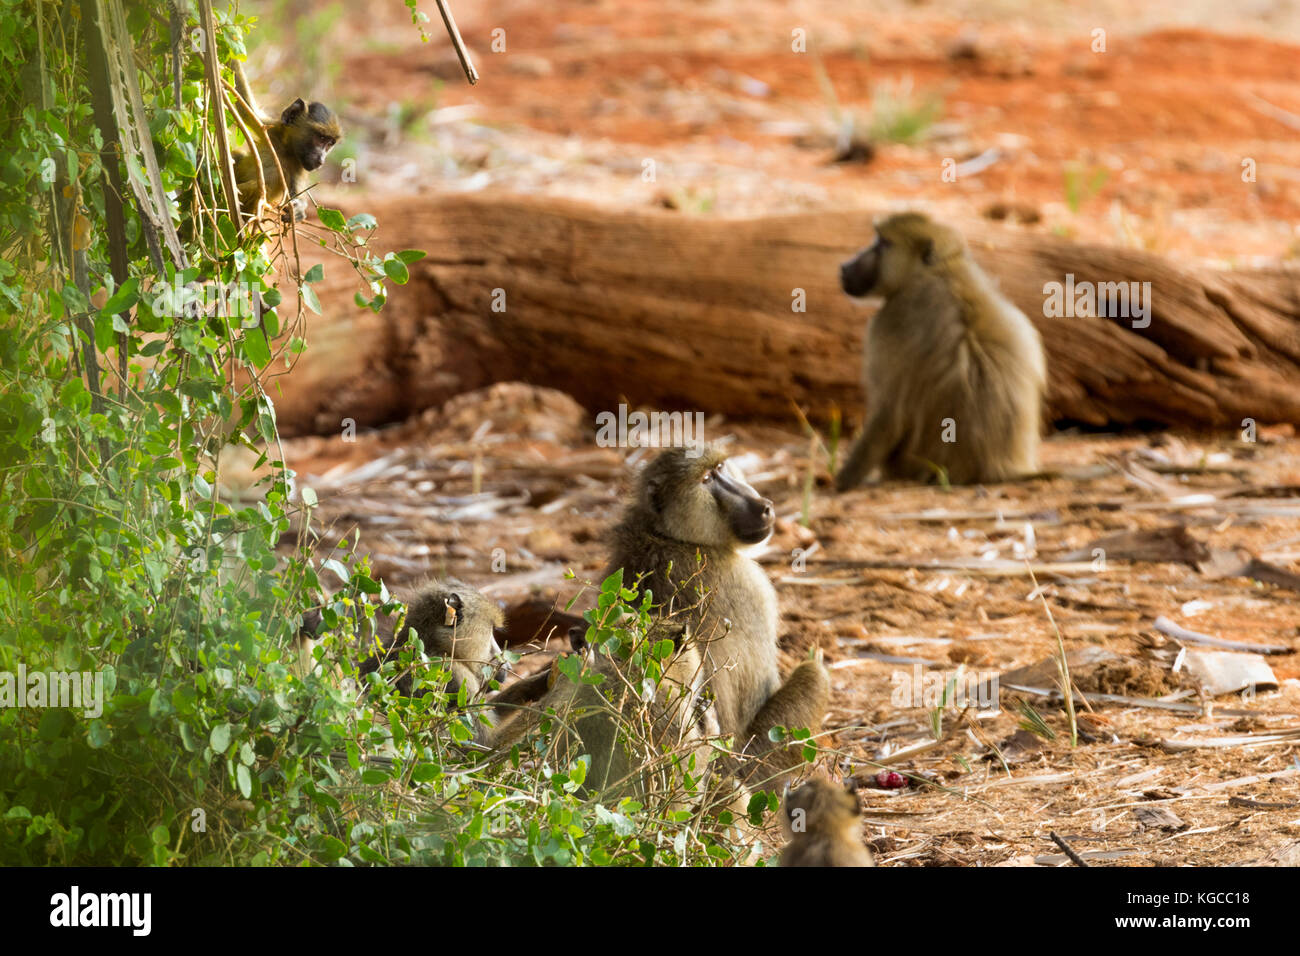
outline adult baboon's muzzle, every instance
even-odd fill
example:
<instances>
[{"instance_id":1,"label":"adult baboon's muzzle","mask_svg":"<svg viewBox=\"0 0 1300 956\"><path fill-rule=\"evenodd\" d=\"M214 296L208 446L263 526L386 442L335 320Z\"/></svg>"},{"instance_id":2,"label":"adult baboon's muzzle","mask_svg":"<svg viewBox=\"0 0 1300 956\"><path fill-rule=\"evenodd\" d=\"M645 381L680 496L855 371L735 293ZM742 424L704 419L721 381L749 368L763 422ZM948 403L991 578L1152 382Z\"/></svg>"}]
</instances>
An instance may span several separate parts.
<instances>
[{"instance_id":1,"label":"adult baboon's muzzle","mask_svg":"<svg viewBox=\"0 0 1300 956\"><path fill-rule=\"evenodd\" d=\"M843 292L852 297L863 297L869 295L877 281L878 257L876 246L874 245L862 251L852 259L845 261L840 268L840 279Z\"/></svg>"},{"instance_id":2,"label":"adult baboon's muzzle","mask_svg":"<svg viewBox=\"0 0 1300 956\"><path fill-rule=\"evenodd\" d=\"M729 473L726 468L720 468L715 473L709 487L720 509L727 518L735 537L744 544L755 544L764 540L772 533L774 522L774 507L770 500L759 495L749 484Z\"/></svg>"}]
</instances>

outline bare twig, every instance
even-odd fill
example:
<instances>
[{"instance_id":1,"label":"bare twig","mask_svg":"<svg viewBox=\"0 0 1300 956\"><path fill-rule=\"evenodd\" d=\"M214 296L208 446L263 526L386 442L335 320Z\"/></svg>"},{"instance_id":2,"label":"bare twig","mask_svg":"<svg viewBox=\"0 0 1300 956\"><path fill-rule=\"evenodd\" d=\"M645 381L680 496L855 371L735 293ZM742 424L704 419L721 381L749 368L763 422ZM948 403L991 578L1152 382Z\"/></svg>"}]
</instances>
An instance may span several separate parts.
<instances>
[{"instance_id":1,"label":"bare twig","mask_svg":"<svg viewBox=\"0 0 1300 956\"><path fill-rule=\"evenodd\" d=\"M447 0L436 0L437 5L446 29L454 47L468 82L472 85L478 81L478 75L455 22Z\"/></svg>"},{"instance_id":2,"label":"bare twig","mask_svg":"<svg viewBox=\"0 0 1300 956\"><path fill-rule=\"evenodd\" d=\"M1061 849L1072 862L1081 867L1087 867L1089 866L1077 852L1063 839L1054 831L1050 831L1049 836L1054 843Z\"/></svg>"},{"instance_id":3,"label":"bare twig","mask_svg":"<svg viewBox=\"0 0 1300 956\"><path fill-rule=\"evenodd\" d=\"M1264 655L1283 655L1295 653L1293 649L1285 646L1256 644L1222 639L1183 628L1163 616L1158 616L1152 626L1156 630L1181 642L1238 651L1256 653Z\"/></svg>"}]
</instances>

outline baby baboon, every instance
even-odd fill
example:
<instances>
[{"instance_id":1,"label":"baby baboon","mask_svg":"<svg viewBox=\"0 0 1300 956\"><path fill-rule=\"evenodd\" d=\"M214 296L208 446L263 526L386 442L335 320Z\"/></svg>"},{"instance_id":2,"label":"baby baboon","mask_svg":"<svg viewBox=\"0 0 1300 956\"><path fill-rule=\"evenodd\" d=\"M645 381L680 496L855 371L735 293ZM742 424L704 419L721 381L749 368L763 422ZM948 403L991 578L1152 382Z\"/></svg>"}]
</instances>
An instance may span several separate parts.
<instances>
[{"instance_id":1,"label":"baby baboon","mask_svg":"<svg viewBox=\"0 0 1300 956\"><path fill-rule=\"evenodd\" d=\"M240 206L245 215L254 215L261 198L277 209L287 203L281 213L282 221L304 221L306 214L306 200L300 195L307 185L307 172L319 169L331 149L343 135L340 124L332 111L320 102L307 103L299 97L285 108L277 119L264 116L255 101L241 64L236 60L232 67L235 77L235 107L254 138L259 135L258 129L264 127L271 150L267 151L264 143L251 143L235 153L235 178Z\"/></svg>"},{"instance_id":2,"label":"baby baboon","mask_svg":"<svg viewBox=\"0 0 1300 956\"><path fill-rule=\"evenodd\" d=\"M359 669L362 677L377 670L386 660L395 660L410 638L412 629L416 632L428 657L443 657L450 665L451 677L445 689L448 694L456 694L464 683L468 697L474 697L492 673L488 670L500 658L500 649L495 638L494 627L500 625L503 618L499 607L471 586L454 578L443 582L433 581L423 587L409 605L405 624L392 640L363 660ZM395 683L400 693L411 697L414 683L413 674L408 671L398 675Z\"/></svg>"},{"instance_id":3,"label":"baby baboon","mask_svg":"<svg viewBox=\"0 0 1300 956\"><path fill-rule=\"evenodd\" d=\"M654 788L655 762L667 749L680 751L684 743L696 759L693 773L702 774L708 757L707 738L719 734L710 699L703 693L704 669L699 651L686 626L659 621L639 643L641 648L651 648L666 638L673 641L674 651L662 665L662 674L653 700L645 701L641 673L634 670L625 657L606 654L583 639L573 642L582 667L579 683L560 671L559 660L548 673L549 688L535 707L499 710L500 723L492 739L498 749L507 749L538 729L544 720L552 721L552 737L560 764L567 765L584 752L591 757L584 786L595 792L644 792ZM599 683L585 682L595 676Z\"/></svg>"},{"instance_id":4,"label":"baby baboon","mask_svg":"<svg viewBox=\"0 0 1300 956\"><path fill-rule=\"evenodd\" d=\"M782 824L789 841L780 856L780 866L785 867L865 867L876 865L872 853L862 844L861 833L860 807L853 787L838 787L826 779L814 778L789 793L783 804Z\"/></svg>"},{"instance_id":5,"label":"baby baboon","mask_svg":"<svg viewBox=\"0 0 1300 956\"><path fill-rule=\"evenodd\" d=\"M866 422L835 482L840 491L856 487L878 467L885 479L930 480L943 473L951 484L1002 480L1037 472L1042 393L1045 387L1045 359L1038 332L1025 315L1001 295L973 261L960 234L915 212L893 216L878 225L876 243L841 266L841 285L851 297L881 296L886 301L867 327L864 383L868 399Z\"/></svg>"},{"instance_id":6,"label":"baby baboon","mask_svg":"<svg viewBox=\"0 0 1300 956\"><path fill-rule=\"evenodd\" d=\"M721 452L710 447L694 458L683 448L663 450L640 474L636 491L613 535L613 552L607 575L622 567L626 586L650 591L661 613L690 623L701 646L706 680L716 699L717 719L722 735L734 735L737 748L756 755L773 752L767 733L775 724L819 730L829 694L829 678L820 659L802 662L782 685L778 667L776 594L764 571L741 549L764 542L772 531L775 517L772 503L747 484ZM784 760L775 757L750 766L743 777L757 786L768 784Z\"/></svg>"}]
</instances>

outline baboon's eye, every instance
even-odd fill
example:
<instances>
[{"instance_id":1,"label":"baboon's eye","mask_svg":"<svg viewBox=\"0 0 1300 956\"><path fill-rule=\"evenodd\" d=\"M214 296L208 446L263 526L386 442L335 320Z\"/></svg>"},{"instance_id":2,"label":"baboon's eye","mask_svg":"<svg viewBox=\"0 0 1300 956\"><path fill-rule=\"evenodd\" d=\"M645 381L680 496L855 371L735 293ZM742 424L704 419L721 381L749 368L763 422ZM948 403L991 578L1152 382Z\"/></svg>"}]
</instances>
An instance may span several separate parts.
<instances>
[{"instance_id":1,"label":"baboon's eye","mask_svg":"<svg viewBox=\"0 0 1300 956\"><path fill-rule=\"evenodd\" d=\"M707 484L711 482L720 468L722 466L716 466L703 474L701 481L702 484Z\"/></svg>"}]
</instances>

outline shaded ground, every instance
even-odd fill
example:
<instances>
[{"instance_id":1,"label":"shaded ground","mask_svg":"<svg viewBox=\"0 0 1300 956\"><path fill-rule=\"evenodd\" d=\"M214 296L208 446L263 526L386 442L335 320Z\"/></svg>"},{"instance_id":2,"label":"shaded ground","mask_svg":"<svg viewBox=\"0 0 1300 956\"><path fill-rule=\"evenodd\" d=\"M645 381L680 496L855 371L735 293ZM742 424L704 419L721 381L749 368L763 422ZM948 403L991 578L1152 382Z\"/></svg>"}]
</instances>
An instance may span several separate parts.
<instances>
[{"instance_id":1,"label":"shaded ground","mask_svg":"<svg viewBox=\"0 0 1300 956\"><path fill-rule=\"evenodd\" d=\"M1080 720L1090 738L1072 751L1061 706L1027 696L1058 737L1049 743L1024 734L1007 744L1019 721L1015 694L1003 689L998 714L946 712L943 744L893 769L931 772L950 789L867 790L868 832L885 863L940 864L1055 863L1047 832L1054 829L1080 850L1110 853L1122 864L1224 864L1252 860L1300 839L1300 744L1173 752L1159 744L1300 727L1300 666L1294 656L1269 657L1281 689L1203 701L1190 681L1171 671L1179 645L1152 628L1157 616L1220 638L1300 649L1300 615L1295 592L1237 577L1219 579L1178 561L1095 560L1090 543L1117 532L1183 526L1192 540L1217 548L1244 547L1279 567L1296 567L1300 552L1300 440L1266 436L1255 444L1204 443L1172 438L1056 436L1046 444L1044 467L1073 470L1077 477L951 491L894 484L833 497L820 473L801 526L809 442L796 432L713 421L705 435L729 442L756 486L777 503L780 527L760 558L778 588L787 668L813 645L823 647L833 672L832 743L843 755L838 767L872 777L877 768L861 763L933 740L930 706L900 706L896 695L915 672L951 679L958 665L984 676L1037 662L1053 653L1056 639L1041 594L1070 652L1102 647L1122 657L1099 674L1082 668L1074 677L1081 690L1171 700L1185 712L1102 702ZM603 535L614 519L639 452L593 447L587 414L558 394L505 384L455 400L447 410L347 444L335 439L297 439L285 449L303 481L317 491L326 542L357 536L391 586L412 585L426 574L463 576L511 608L534 596L563 605L581 590L565 573L593 580L604 565ZM1154 805L1170 809L1178 822L1144 823L1133 814ZM541 648L546 634L512 633L517 640ZM550 659L546 651L524 658L526 673ZM1234 796L1281 806L1231 805ZM987 744L1000 744L1006 771Z\"/></svg>"}]
</instances>

